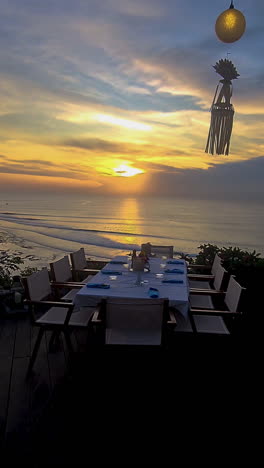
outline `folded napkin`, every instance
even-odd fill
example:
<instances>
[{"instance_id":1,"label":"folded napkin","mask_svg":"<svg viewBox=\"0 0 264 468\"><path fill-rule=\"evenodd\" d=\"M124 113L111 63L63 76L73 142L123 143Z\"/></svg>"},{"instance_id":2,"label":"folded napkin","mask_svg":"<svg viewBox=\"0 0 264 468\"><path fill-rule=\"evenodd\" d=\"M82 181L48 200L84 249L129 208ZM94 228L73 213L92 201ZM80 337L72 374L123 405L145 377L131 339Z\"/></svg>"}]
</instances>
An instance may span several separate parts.
<instances>
[{"instance_id":1,"label":"folded napkin","mask_svg":"<svg viewBox=\"0 0 264 468\"><path fill-rule=\"evenodd\" d=\"M128 263L126 261L112 260L108 263L113 264L120 264L120 265Z\"/></svg>"},{"instance_id":2,"label":"folded napkin","mask_svg":"<svg viewBox=\"0 0 264 468\"><path fill-rule=\"evenodd\" d=\"M87 282L86 287L90 288L94 288L109 289L110 287L110 285L102 283L88 283Z\"/></svg>"},{"instance_id":3,"label":"folded napkin","mask_svg":"<svg viewBox=\"0 0 264 468\"><path fill-rule=\"evenodd\" d=\"M111 270L101 270L102 275L103 274L112 275L122 275L122 272Z\"/></svg>"},{"instance_id":4,"label":"folded napkin","mask_svg":"<svg viewBox=\"0 0 264 468\"><path fill-rule=\"evenodd\" d=\"M184 262L181 260L169 260L165 263L170 264L177 264L184 265Z\"/></svg>"},{"instance_id":5,"label":"folded napkin","mask_svg":"<svg viewBox=\"0 0 264 468\"><path fill-rule=\"evenodd\" d=\"M171 279L166 279L168 280L164 279L166 280L162 280L162 283L172 283L179 284L183 284L184 282L183 280Z\"/></svg>"},{"instance_id":6,"label":"folded napkin","mask_svg":"<svg viewBox=\"0 0 264 468\"><path fill-rule=\"evenodd\" d=\"M159 290L156 288L154 288L150 287L148 291L148 293L149 297L154 298L158 298L159 296Z\"/></svg>"},{"instance_id":7,"label":"folded napkin","mask_svg":"<svg viewBox=\"0 0 264 468\"><path fill-rule=\"evenodd\" d=\"M165 268L164 273L179 274L183 274L184 272L184 271L180 269L175 268L173 269L166 269Z\"/></svg>"}]
</instances>

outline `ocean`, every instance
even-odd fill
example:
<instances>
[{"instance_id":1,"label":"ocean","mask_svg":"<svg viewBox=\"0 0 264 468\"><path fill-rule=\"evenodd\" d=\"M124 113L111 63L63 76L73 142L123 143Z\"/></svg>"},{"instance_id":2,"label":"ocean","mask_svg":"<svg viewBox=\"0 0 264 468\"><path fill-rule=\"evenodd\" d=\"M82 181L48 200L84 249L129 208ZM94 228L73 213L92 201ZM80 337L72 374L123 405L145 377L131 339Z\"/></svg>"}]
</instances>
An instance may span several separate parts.
<instances>
[{"instance_id":1,"label":"ocean","mask_svg":"<svg viewBox=\"0 0 264 468\"><path fill-rule=\"evenodd\" d=\"M129 252L133 249L139 249L141 244L148 241L154 244L173 245L175 251L197 255L199 244L210 243L220 246L236 246L251 251L255 250L264 255L263 237L264 227L263 206L254 202L243 203L222 201L151 197L147 198L71 195L1 194L0 205L0 228L2 243L8 251L13 246L13 251L30 261L44 266L45 262L52 261L84 246L87 257L95 259L109 259L115 255Z\"/></svg>"}]
</instances>

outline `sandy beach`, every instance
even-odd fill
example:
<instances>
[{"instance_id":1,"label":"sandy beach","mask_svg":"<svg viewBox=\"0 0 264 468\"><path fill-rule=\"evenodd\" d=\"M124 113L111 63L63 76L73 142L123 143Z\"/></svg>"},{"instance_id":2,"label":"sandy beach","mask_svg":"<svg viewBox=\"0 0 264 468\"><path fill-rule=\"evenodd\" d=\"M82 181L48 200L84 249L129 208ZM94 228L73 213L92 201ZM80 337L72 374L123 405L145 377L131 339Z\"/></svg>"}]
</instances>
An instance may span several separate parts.
<instances>
[{"instance_id":1,"label":"sandy beach","mask_svg":"<svg viewBox=\"0 0 264 468\"><path fill-rule=\"evenodd\" d=\"M40 246L32 242L27 241L8 232L1 230L0 233L0 252L6 252L19 257L23 260L23 264L17 266L22 270L27 267L41 268L47 266L51 262L57 259L62 257L62 252L55 249L49 249L49 248Z\"/></svg>"}]
</instances>

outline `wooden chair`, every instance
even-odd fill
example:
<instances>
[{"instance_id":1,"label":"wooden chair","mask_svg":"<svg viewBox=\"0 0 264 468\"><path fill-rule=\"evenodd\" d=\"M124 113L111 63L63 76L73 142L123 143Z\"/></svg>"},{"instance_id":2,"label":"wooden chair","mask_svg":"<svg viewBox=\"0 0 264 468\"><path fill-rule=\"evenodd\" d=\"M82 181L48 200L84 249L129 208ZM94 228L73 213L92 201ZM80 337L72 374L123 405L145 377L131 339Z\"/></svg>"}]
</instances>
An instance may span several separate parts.
<instances>
[{"instance_id":1,"label":"wooden chair","mask_svg":"<svg viewBox=\"0 0 264 468\"><path fill-rule=\"evenodd\" d=\"M25 288L26 297L25 302L29 307L30 312L33 325L39 327L39 331L31 357L28 369L29 376L34 364L44 332L50 330L53 332L50 343L63 331L66 342L71 354L73 350L70 337L70 330L73 328L83 328L87 327L96 308L84 308L73 312L74 306L72 302L61 302L53 300L53 295L50 283L49 274L47 269L43 269L23 279L23 283ZM47 309L41 316L36 317L36 309L41 307Z\"/></svg>"},{"instance_id":2,"label":"wooden chair","mask_svg":"<svg viewBox=\"0 0 264 468\"><path fill-rule=\"evenodd\" d=\"M232 318L232 323L240 317L243 313L238 311L241 307L241 300L242 294L245 290L234 278L233 276L230 276L228 287L226 292L207 290L197 290L191 294L217 296L222 295L224 298L224 304L227 309L225 310L218 310L214 308L213 303L211 309L205 309L197 307L190 307L190 318L194 328L194 331L199 334L208 334L229 335L230 333L228 326L226 324L225 319Z\"/></svg>"},{"instance_id":3,"label":"wooden chair","mask_svg":"<svg viewBox=\"0 0 264 468\"><path fill-rule=\"evenodd\" d=\"M100 310L93 317L92 322L103 329L104 337L104 344L113 346L152 347L161 347L166 343L167 335L169 331L168 327L176 325L176 321L168 306L168 299L146 299L124 298L109 298L101 301Z\"/></svg>"},{"instance_id":4,"label":"wooden chair","mask_svg":"<svg viewBox=\"0 0 264 468\"><path fill-rule=\"evenodd\" d=\"M189 286L192 288L196 288L209 289L211 288L211 284L214 279L219 267L222 266L222 259L216 254L214 258L214 261L212 265L201 265L191 264L188 268L192 270L199 269L209 270L208 274L193 274L189 273L188 276L189 282Z\"/></svg>"},{"instance_id":5,"label":"wooden chair","mask_svg":"<svg viewBox=\"0 0 264 468\"><path fill-rule=\"evenodd\" d=\"M69 256L64 256L63 258L51 263L50 264L50 269L52 282L53 286L58 287L64 289L70 289L70 291L66 293L63 297L60 297L60 300L73 301L79 289L86 283L91 279L94 273L92 269L92 274L87 276L79 283L74 281L73 274L69 260Z\"/></svg>"},{"instance_id":6,"label":"wooden chair","mask_svg":"<svg viewBox=\"0 0 264 468\"><path fill-rule=\"evenodd\" d=\"M157 257L161 256L165 256L168 258L173 258L173 254L174 248L173 246L169 246L153 245L150 243L146 243L141 245L141 249L146 252L147 255L152 256L157 256Z\"/></svg>"},{"instance_id":7,"label":"wooden chair","mask_svg":"<svg viewBox=\"0 0 264 468\"><path fill-rule=\"evenodd\" d=\"M209 284L209 288L205 287L195 288L190 288L189 293L189 300L191 307L197 307L205 309L210 309L214 307L212 301L211 297L208 295L198 295L194 293L198 289L208 289L208 291L212 291ZM213 291L222 291L224 289L223 285L225 285L227 281L228 273L221 265L218 265L214 278L213 285ZM195 281L191 284L195 284L203 285L203 281Z\"/></svg>"},{"instance_id":8,"label":"wooden chair","mask_svg":"<svg viewBox=\"0 0 264 468\"><path fill-rule=\"evenodd\" d=\"M85 275L87 276L87 272L89 275L94 275L98 273L101 269L95 269L89 268L89 264L87 260L86 260L84 248L80 248L78 251L71 253L70 254L71 263L72 267L72 271L73 277L75 281L81 281L83 280ZM101 267L105 266L107 262L101 262L97 261L96 263L101 265Z\"/></svg>"}]
</instances>

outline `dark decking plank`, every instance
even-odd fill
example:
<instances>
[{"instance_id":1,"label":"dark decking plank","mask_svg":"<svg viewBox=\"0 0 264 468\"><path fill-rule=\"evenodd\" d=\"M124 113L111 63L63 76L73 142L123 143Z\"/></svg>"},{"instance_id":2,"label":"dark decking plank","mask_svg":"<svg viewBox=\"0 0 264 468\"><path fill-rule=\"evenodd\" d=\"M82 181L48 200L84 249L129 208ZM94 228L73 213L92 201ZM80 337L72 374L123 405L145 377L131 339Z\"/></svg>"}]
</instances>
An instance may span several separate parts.
<instances>
[{"instance_id":1,"label":"dark decking plank","mask_svg":"<svg viewBox=\"0 0 264 468\"><path fill-rule=\"evenodd\" d=\"M67 372L67 364L64 351L63 341L61 335L59 338L60 343L59 348L54 351L47 354L48 358L48 362L50 373L51 384L52 392L56 385L62 382L63 378ZM47 340L47 344L49 343L51 332L46 332Z\"/></svg>"},{"instance_id":2,"label":"dark decking plank","mask_svg":"<svg viewBox=\"0 0 264 468\"><path fill-rule=\"evenodd\" d=\"M10 380L11 376L14 350L16 333L16 320L12 319L1 319L0 338L0 440L2 444L6 427L6 421L9 399Z\"/></svg>"},{"instance_id":3,"label":"dark decking plank","mask_svg":"<svg viewBox=\"0 0 264 468\"><path fill-rule=\"evenodd\" d=\"M34 366L30 378L30 405L32 417L34 419L38 418L49 399L51 394L51 387L50 374L48 362L47 351L47 345L46 334L44 334ZM31 327L31 354L39 330L38 327Z\"/></svg>"},{"instance_id":4,"label":"dark decking plank","mask_svg":"<svg viewBox=\"0 0 264 468\"><path fill-rule=\"evenodd\" d=\"M26 374L29 362L29 357L25 357L21 358L17 358L13 360L12 374L11 378L10 395L8 408L7 419L6 432L11 433L15 432L16 433L25 430L28 419L30 416L29 410L30 408L30 383L26 379Z\"/></svg>"},{"instance_id":5,"label":"dark decking plank","mask_svg":"<svg viewBox=\"0 0 264 468\"><path fill-rule=\"evenodd\" d=\"M2 327L0 331L0 356L3 357L13 357L13 355L15 340L16 333L17 323L16 319L12 318L10 319L6 319L1 321L2 325Z\"/></svg>"},{"instance_id":6,"label":"dark decking plank","mask_svg":"<svg viewBox=\"0 0 264 468\"><path fill-rule=\"evenodd\" d=\"M7 407L8 407L9 391L10 380L12 365L12 357L0 357L0 448L4 437L6 425Z\"/></svg>"},{"instance_id":7,"label":"dark decking plank","mask_svg":"<svg viewBox=\"0 0 264 468\"><path fill-rule=\"evenodd\" d=\"M77 350L80 352L85 351L86 349L87 342L88 328L84 329L76 329L73 334L74 334L77 344Z\"/></svg>"},{"instance_id":8,"label":"dark decking plank","mask_svg":"<svg viewBox=\"0 0 264 468\"><path fill-rule=\"evenodd\" d=\"M68 366L69 365L70 355L69 351L65 338L64 334L61 334L62 341L64 354L65 356L66 366ZM74 330L72 330L70 334L70 337L72 345L74 352L75 352L79 351L79 347L78 342L76 338L76 334Z\"/></svg>"},{"instance_id":9,"label":"dark decking plank","mask_svg":"<svg viewBox=\"0 0 264 468\"><path fill-rule=\"evenodd\" d=\"M24 317L18 318L17 321L17 328L15 344L14 356L15 358L24 357L29 357L30 355L30 346L31 328L30 321L29 317L25 316Z\"/></svg>"},{"instance_id":10,"label":"dark decking plank","mask_svg":"<svg viewBox=\"0 0 264 468\"><path fill-rule=\"evenodd\" d=\"M47 340L46 333L44 333L35 362L31 378L32 379L33 375L35 381L39 380L43 380L48 384L49 388L51 384L50 381L50 373L48 359L48 353ZM31 329L30 356L32 354L33 348L39 331L39 327L32 326Z\"/></svg>"}]
</instances>

